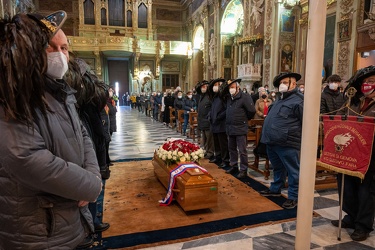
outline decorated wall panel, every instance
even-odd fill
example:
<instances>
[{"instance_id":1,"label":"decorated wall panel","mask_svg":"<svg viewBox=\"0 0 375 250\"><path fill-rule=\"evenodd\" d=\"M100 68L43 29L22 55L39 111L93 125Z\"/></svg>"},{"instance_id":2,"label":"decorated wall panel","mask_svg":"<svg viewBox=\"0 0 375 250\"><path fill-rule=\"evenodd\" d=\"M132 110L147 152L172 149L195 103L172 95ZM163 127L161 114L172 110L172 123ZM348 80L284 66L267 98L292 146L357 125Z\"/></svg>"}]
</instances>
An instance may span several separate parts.
<instances>
[{"instance_id":1,"label":"decorated wall panel","mask_svg":"<svg viewBox=\"0 0 375 250\"><path fill-rule=\"evenodd\" d=\"M156 19L158 20L175 21L181 21L182 19L182 12L173 10L163 9L157 9L156 12Z\"/></svg>"},{"instance_id":2,"label":"decorated wall panel","mask_svg":"<svg viewBox=\"0 0 375 250\"><path fill-rule=\"evenodd\" d=\"M163 27L158 27L157 39L159 40L168 41L180 41L181 39L181 28L177 27L165 27L161 26Z\"/></svg>"}]
</instances>

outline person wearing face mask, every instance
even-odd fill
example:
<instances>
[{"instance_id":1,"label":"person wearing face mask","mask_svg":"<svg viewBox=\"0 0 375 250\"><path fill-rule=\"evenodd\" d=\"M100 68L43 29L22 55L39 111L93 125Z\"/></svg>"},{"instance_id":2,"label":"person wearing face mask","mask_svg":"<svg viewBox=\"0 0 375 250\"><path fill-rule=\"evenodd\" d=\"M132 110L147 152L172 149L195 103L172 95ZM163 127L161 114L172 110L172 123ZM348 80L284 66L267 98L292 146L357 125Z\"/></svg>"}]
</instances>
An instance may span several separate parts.
<instances>
[{"instance_id":1,"label":"person wearing face mask","mask_svg":"<svg viewBox=\"0 0 375 250\"><path fill-rule=\"evenodd\" d=\"M346 97L341 93L340 92L339 88L341 81L341 79L339 75L334 74L334 75L329 76L327 79L328 84L324 89L321 95L320 112L322 114L326 114L335 115L336 113L342 106L345 102L346 101Z\"/></svg>"},{"instance_id":2,"label":"person wearing face mask","mask_svg":"<svg viewBox=\"0 0 375 250\"><path fill-rule=\"evenodd\" d=\"M102 183L98 164L92 142L76 111L74 91L62 78L67 69L67 52L47 54L46 45L50 44L49 50L61 51L61 44L67 44L67 40L60 28L66 17L65 11L59 11L45 17L35 14L18 14L12 18L0 19L0 31L2 35L0 65L4 70L0 70L0 126L2 138L0 145L0 154L2 158L0 162L0 199L2 203L0 207L0 249L75 249L85 238L89 227L93 226L91 215L87 207L88 202L94 202L101 191Z\"/></svg>"},{"instance_id":3,"label":"person wearing face mask","mask_svg":"<svg viewBox=\"0 0 375 250\"><path fill-rule=\"evenodd\" d=\"M242 92L240 86L241 79L236 79L232 80L228 80L224 92L229 91L229 96L226 103L226 132L228 136L228 145L230 160L230 168L225 172L229 174L234 174L238 173L237 178L244 178L247 176L248 164L248 158L246 146L247 146L248 121L254 117L255 109L251 96ZM240 162L238 165L238 155L240 158Z\"/></svg>"},{"instance_id":4,"label":"person wearing face mask","mask_svg":"<svg viewBox=\"0 0 375 250\"><path fill-rule=\"evenodd\" d=\"M209 97L208 88L209 81L204 80L197 84L195 88L196 92L199 94L200 98L197 107L197 111L198 115L197 120L198 126L198 130L201 131L202 139L202 143L206 153L206 158L210 160L211 163L215 163L219 161L219 159L216 159L214 153L214 149L213 136L210 127L210 123L208 117L210 110L211 112L212 102Z\"/></svg>"},{"instance_id":5,"label":"person wearing face mask","mask_svg":"<svg viewBox=\"0 0 375 250\"><path fill-rule=\"evenodd\" d=\"M305 87L304 84L300 84L298 87L299 91L303 94L304 94Z\"/></svg>"},{"instance_id":6,"label":"person wearing face mask","mask_svg":"<svg viewBox=\"0 0 375 250\"><path fill-rule=\"evenodd\" d=\"M281 196L281 190L285 185L287 175L288 177L288 198L281 206L286 209L292 209L296 207L298 202L299 171L300 167L300 154L302 127L303 109L304 95L297 89L297 81L301 79L301 75L297 73L281 73L274 78L273 85L278 88L281 95L280 99L275 102L269 107L267 116L264 121L261 138L261 143L266 144L267 155L273 167L274 179L269 189L261 191L260 194L264 196Z\"/></svg>"},{"instance_id":7,"label":"person wearing face mask","mask_svg":"<svg viewBox=\"0 0 375 250\"><path fill-rule=\"evenodd\" d=\"M164 97L165 110L164 115L164 121L166 124L166 125L171 127L170 124L171 123L170 118L170 107L174 108L174 103L175 99L172 94L171 91L167 91L167 95L168 96ZM173 120L172 122L174 122Z\"/></svg>"},{"instance_id":8,"label":"person wearing face mask","mask_svg":"<svg viewBox=\"0 0 375 250\"><path fill-rule=\"evenodd\" d=\"M161 109L162 99L161 93L159 91L155 94L154 99L154 103L153 116L154 120L159 121L159 114Z\"/></svg>"},{"instance_id":9,"label":"person wearing face mask","mask_svg":"<svg viewBox=\"0 0 375 250\"><path fill-rule=\"evenodd\" d=\"M176 94L176 99L175 97L174 103L173 105L175 109L175 113L176 121L180 118L183 118L181 117L177 117L178 115L178 110L184 110L184 100L182 91L178 91ZM176 125L176 129L177 131L177 127Z\"/></svg>"},{"instance_id":10,"label":"person wearing face mask","mask_svg":"<svg viewBox=\"0 0 375 250\"><path fill-rule=\"evenodd\" d=\"M184 111L184 122L182 130L184 136L186 136L186 132L187 126L189 119L189 112L194 112L196 109L197 105L195 99L193 99L192 92L192 91L188 91L185 99L183 99L183 108L182 108Z\"/></svg>"},{"instance_id":11,"label":"person wearing face mask","mask_svg":"<svg viewBox=\"0 0 375 250\"><path fill-rule=\"evenodd\" d=\"M342 221L341 227L354 229L350 236L353 241L365 241L369 236L369 234L373 229L375 213L375 148L373 145L372 150L370 164L363 180L353 176L347 175L344 176L343 204L343 210L346 214ZM349 80L349 83L345 90L345 93L350 87L354 87L357 91L352 99L350 104L349 115L356 116L359 114L366 117L375 117L375 66L371 65L357 71L355 75ZM340 194L342 174L338 174L337 179L338 180L339 194ZM347 115L347 109L342 109L336 114L341 115ZM331 222L335 227L339 226L339 220L332 220Z\"/></svg>"},{"instance_id":12,"label":"person wearing face mask","mask_svg":"<svg viewBox=\"0 0 375 250\"><path fill-rule=\"evenodd\" d=\"M272 103L272 100L268 98L268 96L266 90L264 90L259 93L260 97L256 102L255 105L256 113L254 117L254 119L263 119L267 116L269 107Z\"/></svg>"},{"instance_id":13,"label":"person wearing face mask","mask_svg":"<svg viewBox=\"0 0 375 250\"><path fill-rule=\"evenodd\" d=\"M230 166L228 145L228 141L226 131L225 120L226 122L226 110L225 101L222 97L219 91L223 83L225 83L225 79L220 78L210 81L208 89L208 93L212 102L212 106L208 116L210 123L210 128L213 135L214 147L215 159L216 159L215 163L221 168L225 168Z\"/></svg>"}]
</instances>

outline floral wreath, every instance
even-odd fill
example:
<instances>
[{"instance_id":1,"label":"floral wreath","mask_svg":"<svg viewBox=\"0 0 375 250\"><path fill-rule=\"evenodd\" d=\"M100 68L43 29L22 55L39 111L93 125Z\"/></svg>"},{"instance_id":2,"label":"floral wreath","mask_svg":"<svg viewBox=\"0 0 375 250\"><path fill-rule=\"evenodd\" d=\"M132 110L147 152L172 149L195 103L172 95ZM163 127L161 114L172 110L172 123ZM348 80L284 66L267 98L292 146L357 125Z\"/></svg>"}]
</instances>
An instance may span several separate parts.
<instances>
[{"instance_id":1,"label":"floral wreath","mask_svg":"<svg viewBox=\"0 0 375 250\"><path fill-rule=\"evenodd\" d=\"M189 162L199 162L200 159L204 157L204 150L199 147L199 145L186 141L182 139L170 139L159 147L156 153L167 165L182 162L180 163Z\"/></svg>"}]
</instances>

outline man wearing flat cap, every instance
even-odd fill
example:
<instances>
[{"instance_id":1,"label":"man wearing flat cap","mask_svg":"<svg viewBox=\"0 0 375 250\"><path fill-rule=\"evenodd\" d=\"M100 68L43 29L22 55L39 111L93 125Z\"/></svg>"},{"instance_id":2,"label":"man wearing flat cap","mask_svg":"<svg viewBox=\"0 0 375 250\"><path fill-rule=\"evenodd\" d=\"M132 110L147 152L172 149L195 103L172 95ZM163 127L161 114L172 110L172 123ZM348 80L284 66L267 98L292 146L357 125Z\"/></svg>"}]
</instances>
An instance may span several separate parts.
<instances>
[{"instance_id":1,"label":"man wearing flat cap","mask_svg":"<svg viewBox=\"0 0 375 250\"><path fill-rule=\"evenodd\" d=\"M369 167L363 180L357 177L346 175L344 177L343 204L343 210L346 214L343 219L341 224L342 228L351 228L355 230L350 236L353 241L365 241L369 236L369 234L373 229L375 214L375 147L373 146ZM349 87L353 87L357 90L351 101L349 112L349 115L357 116L359 114L363 116L371 117L375 117L375 66L372 65L358 70L354 76L349 81L346 91L347 92ZM338 187L341 188L342 173L337 175ZM332 220L331 223L338 228L339 225L339 220ZM347 111L343 109L337 113L345 116Z\"/></svg>"},{"instance_id":2,"label":"man wearing flat cap","mask_svg":"<svg viewBox=\"0 0 375 250\"><path fill-rule=\"evenodd\" d=\"M231 168L225 172L229 174L234 174L238 172L237 178L244 178L247 176L248 162L248 158L246 146L247 146L248 121L254 117L255 109L251 96L242 92L239 84L242 79L236 79L232 80L228 80L223 92L229 92L229 96L226 103L226 130L228 137L228 146ZM238 155L240 158L240 163L238 169Z\"/></svg>"},{"instance_id":3,"label":"man wearing flat cap","mask_svg":"<svg viewBox=\"0 0 375 250\"><path fill-rule=\"evenodd\" d=\"M259 193L264 196L281 196L281 190L284 186L288 175L288 199L282 206L287 209L294 209L297 205L299 180L300 158L301 137L302 131L303 103L303 94L297 89L297 81L301 79L301 75L296 73L281 73L274 78L273 85L278 88L281 94L281 98L269 107L268 114L264 122L262 133L261 142L266 144L268 157L273 167L274 175L274 180L271 184L270 188Z\"/></svg>"}]
</instances>

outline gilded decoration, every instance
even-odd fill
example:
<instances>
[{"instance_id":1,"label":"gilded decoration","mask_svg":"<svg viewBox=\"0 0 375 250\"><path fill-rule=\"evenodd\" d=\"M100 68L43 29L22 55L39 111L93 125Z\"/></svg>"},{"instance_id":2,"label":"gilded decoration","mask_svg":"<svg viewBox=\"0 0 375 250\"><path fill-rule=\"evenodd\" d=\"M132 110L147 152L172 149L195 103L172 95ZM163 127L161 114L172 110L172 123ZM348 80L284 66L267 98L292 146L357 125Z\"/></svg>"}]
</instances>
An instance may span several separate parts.
<instances>
[{"instance_id":1,"label":"gilded decoration","mask_svg":"<svg viewBox=\"0 0 375 250\"><path fill-rule=\"evenodd\" d=\"M270 82L270 59L266 59L265 61L264 59L264 70L263 75L264 79L264 83L269 84Z\"/></svg>"},{"instance_id":2,"label":"gilded decoration","mask_svg":"<svg viewBox=\"0 0 375 250\"><path fill-rule=\"evenodd\" d=\"M179 72L180 70L180 63L176 61L175 62L171 61L162 61L162 71L165 72Z\"/></svg>"},{"instance_id":3,"label":"gilded decoration","mask_svg":"<svg viewBox=\"0 0 375 250\"><path fill-rule=\"evenodd\" d=\"M271 3L266 2L267 6L266 11L266 28L264 38L267 42L268 41L271 39L272 29L272 7L273 7Z\"/></svg>"},{"instance_id":4,"label":"gilded decoration","mask_svg":"<svg viewBox=\"0 0 375 250\"><path fill-rule=\"evenodd\" d=\"M349 57L350 53L349 44L350 46L350 41L346 41L339 44L338 62L338 66L337 73L344 79L349 79L349 77L348 73L350 72L349 65L350 58Z\"/></svg>"},{"instance_id":5,"label":"gilded decoration","mask_svg":"<svg viewBox=\"0 0 375 250\"><path fill-rule=\"evenodd\" d=\"M348 12L350 7L352 7L353 3L353 0L340 0L340 7L344 12L344 13Z\"/></svg>"}]
</instances>

